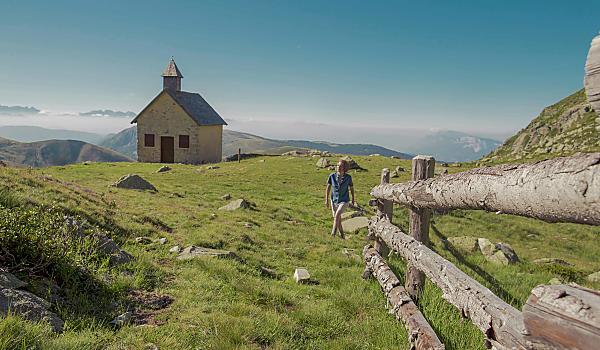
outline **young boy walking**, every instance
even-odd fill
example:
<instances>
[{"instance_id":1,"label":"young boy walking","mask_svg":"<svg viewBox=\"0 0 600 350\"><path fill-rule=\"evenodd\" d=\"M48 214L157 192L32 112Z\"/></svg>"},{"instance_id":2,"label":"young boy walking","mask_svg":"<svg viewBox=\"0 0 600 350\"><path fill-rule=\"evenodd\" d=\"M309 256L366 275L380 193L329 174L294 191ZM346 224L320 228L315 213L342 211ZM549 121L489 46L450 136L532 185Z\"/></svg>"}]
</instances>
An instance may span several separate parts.
<instances>
[{"instance_id":1,"label":"young boy walking","mask_svg":"<svg viewBox=\"0 0 600 350\"><path fill-rule=\"evenodd\" d=\"M341 238L345 238L342 225L342 220L341 215L349 204L350 200L349 192L351 193L352 199L352 206L355 206L355 198L352 177L347 173L348 167L348 163L346 160L340 159L337 165L337 172L330 174L327 182L326 193L326 205L327 209L331 206L334 221L331 234L335 236L337 231L339 231Z\"/></svg>"}]
</instances>

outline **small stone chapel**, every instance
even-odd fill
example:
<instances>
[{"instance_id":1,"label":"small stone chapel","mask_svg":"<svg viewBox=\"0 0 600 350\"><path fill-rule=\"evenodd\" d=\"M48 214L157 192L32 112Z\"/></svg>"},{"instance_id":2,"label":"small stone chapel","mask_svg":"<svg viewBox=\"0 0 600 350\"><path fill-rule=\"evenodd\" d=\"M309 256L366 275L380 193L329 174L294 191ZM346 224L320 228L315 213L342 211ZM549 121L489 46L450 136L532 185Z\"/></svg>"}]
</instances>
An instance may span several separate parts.
<instances>
[{"instance_id":1,"label":"small stone chapel","mask_svg":"<svg viewBox=\"0 0 600 350\"><path fill-rule=\"evenodd\" d=\"M139 162L181 163L196 164L219 162L222 158L222 135L223 125L228 125L215 110L197 93L186 92L181 90L181 80L183 76L172 57L163 74L163 90L133 119L132 124L137 123L137 153Z\"/></svg>"}]
</instances>

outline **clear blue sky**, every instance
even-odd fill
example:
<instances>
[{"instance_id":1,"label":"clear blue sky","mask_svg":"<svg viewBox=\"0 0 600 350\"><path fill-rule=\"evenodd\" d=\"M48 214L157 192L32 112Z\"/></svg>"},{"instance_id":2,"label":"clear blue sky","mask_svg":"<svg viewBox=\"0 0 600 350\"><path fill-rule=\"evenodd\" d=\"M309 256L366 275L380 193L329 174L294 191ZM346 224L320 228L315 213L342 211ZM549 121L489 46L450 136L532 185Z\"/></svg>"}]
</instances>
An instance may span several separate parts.
<instances>
[{"instance_id":1,"label":"clear blue sky","mask_svg":"<svg viewBox=\"0 0 600 350\"><path fill-rule=\"evenodd\" d=\"M331 123L373 124L379 122L410 128L440 128L497 132L520 129L543 108L582 87L583 68L590 41L600 31L600 1L347 1L61 1L3 0L0 4L0 105L32 105L43 109L75 112L101 108L138 111L161 90L161 73L172 54L184 75L183 90L199 92L227 119L265 119Z\"/></svg>"}]
</instances>

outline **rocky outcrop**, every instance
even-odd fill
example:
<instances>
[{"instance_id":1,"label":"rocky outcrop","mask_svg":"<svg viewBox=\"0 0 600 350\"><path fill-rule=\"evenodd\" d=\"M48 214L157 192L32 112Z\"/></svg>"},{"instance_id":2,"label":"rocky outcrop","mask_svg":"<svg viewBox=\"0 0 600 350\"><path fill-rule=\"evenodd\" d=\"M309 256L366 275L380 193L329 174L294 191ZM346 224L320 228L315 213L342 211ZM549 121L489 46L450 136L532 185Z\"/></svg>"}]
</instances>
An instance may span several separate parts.
<instances>
[{"instance_id":1,"label":"rocky outcrop","mask_svg":"<svg viewBox=\"0 0 600 350\"><path fill-rule=\"evenodd\" d=\"M219 208L219 210L230 211L232 211L240 209L246 209L251 208L252 204L244 199L238 199L231 202L226 205Z\"/></svg>"},{"instance_id":2,"label":"rocky outcrop","mask_svg":"<svg viewBox=\"0 0 600 350\"><path fill-rule=\"evenodd\" d=\"M500 147L479 161L484 164L544 158L550 158L568 155L578 152L597 152L600 148L600 119L588 101L583 89L557 103L543 109L539 116L532 120L528 126L509 139Z\"/></svg>"},{"instance_id":3,"label":"rocky outcrop","mask_svg":"<svg viewBox=\"0 0 600 350\"><path fill-rule=\"evenodd\" d=\"M0 315L7 315L9 312L14 313L30 321L47 321L55 332L61 332L63 328L64 322L54 313L50 311L50 303L47 301L29 292L16 289L0 289Z\"/></svg>"}]
</instances>

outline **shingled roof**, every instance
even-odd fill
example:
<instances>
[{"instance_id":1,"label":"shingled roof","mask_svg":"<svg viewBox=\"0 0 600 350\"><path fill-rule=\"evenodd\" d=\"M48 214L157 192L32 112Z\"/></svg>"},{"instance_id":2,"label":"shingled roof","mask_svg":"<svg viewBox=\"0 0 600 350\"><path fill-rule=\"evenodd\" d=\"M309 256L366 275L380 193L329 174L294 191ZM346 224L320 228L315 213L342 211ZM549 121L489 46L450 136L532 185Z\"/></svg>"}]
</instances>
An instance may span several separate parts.
<instances>
[{"instance_id":1,"label":"shingled roof","mask_svg":"<svg viewBox=\"0 0 600 350\"><path fill-rule=\"evenodd\" d=\"M181 91L173 91L165 89L137 115L135 119L131 123L136 123L138 118L162 93L166 93L173 98L182 109L200 126L209 125L228 125L215 110L204 100L200 94Z\"/></svg>"},{"instance_id":2,"label":"shingled roof","mask_svg":"<svg viewBox=\"0 0 600 350\"><path fill-rule=\"evenodd\" d=\"M183 76L176 64L174 58L171 58L171 59L162 75L164 77L178 77L183 78Z\"/></svg>"}]
</instances>

